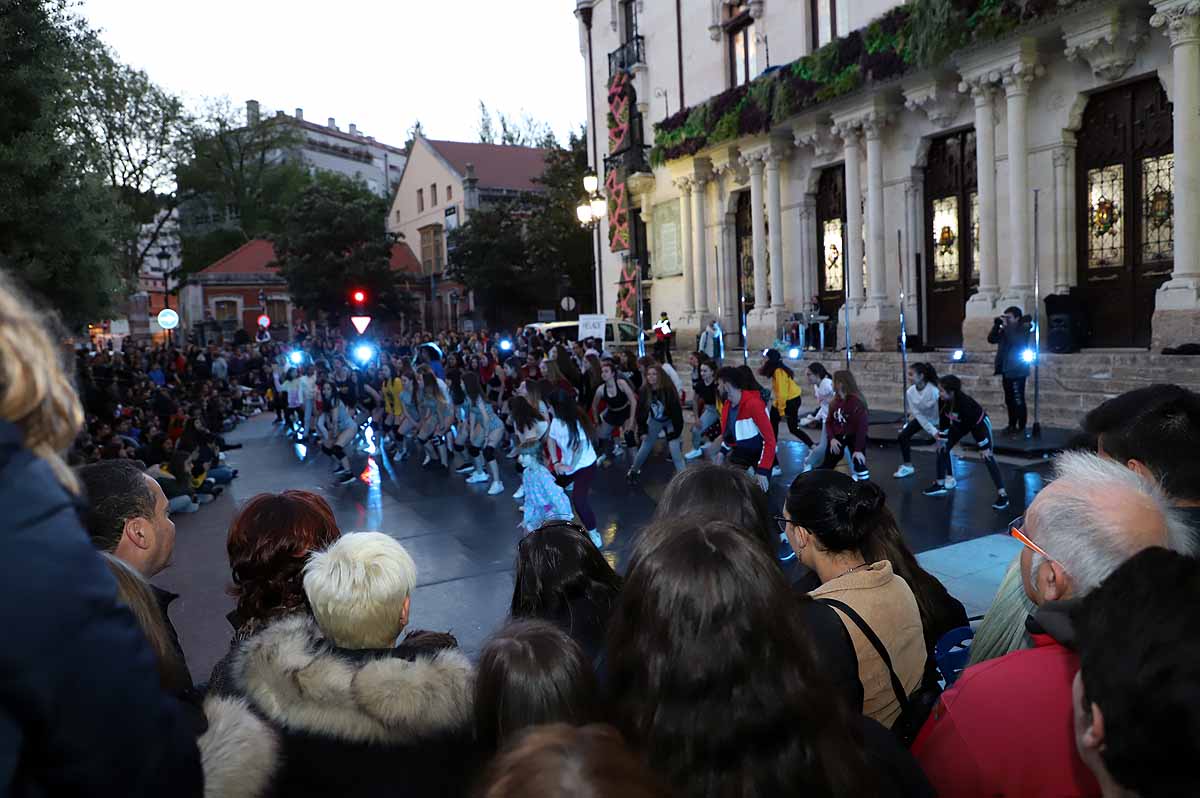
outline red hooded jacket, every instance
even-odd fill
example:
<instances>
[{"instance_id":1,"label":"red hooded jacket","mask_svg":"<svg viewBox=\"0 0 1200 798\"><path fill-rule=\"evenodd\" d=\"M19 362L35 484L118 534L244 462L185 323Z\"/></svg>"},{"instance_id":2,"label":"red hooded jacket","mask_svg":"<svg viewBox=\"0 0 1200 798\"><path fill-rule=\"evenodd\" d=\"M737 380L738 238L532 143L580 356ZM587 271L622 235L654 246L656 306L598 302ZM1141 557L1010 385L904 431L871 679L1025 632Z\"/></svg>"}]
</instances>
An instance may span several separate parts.
<instances>
[{"instance_id":1,"label":"red hooded jacket","mask_svg":"<svg viewBox=\"0 0 1200 798\"><path fill-rule=\"evenodd\" d=\"M742 390L733 429L734 439L733 451L742 451L746 460L758 459L756 469L757 473L769 476L775 459L776 439L761 395L756 389ZM732 403L726 401L722 407L721 428L722 440L726 439L729 428L729 413Z\"/></svg>"}]
</instances>

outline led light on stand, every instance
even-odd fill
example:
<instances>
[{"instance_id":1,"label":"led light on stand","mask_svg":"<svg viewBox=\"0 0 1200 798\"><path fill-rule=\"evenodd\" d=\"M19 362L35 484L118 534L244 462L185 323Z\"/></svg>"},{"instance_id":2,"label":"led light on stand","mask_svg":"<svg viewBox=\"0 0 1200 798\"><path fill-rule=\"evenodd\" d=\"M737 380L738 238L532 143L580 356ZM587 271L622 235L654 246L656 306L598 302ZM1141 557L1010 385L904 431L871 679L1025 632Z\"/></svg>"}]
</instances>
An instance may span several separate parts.
<instances>
[{"instance_id":1,"label":"led light on stand","mask_svg":"<svg viewBox=\"0 0 1200 798\"><path fill-rule=\"evenodd\" d=\"M1027 348L1021 354L1022 361L1027 364L1033 363L1036 359L1037 355L1033 349Z\"/></svg>"},{"instance_id":2,"label":"led light on stand","mask_svg":"<svg viewBox=\"0 0 1200 798\"><path fill-rule=\"evenodd\" d=\"M964 350L960 349L953 350L951 357L952 361L958 362L964 360L965 355Z\"/></svg>"},{"instance_id":3,"label":"led light on stand","mask_svg":"<svg viewBox=\"0 0 1200 798\"><path fill-rule=\"evenodd\" d=\"M798 359L800 356L800 349L797 347L791 347L788 351L788 357L791 359Z\"/></svg>"}]
</instances>

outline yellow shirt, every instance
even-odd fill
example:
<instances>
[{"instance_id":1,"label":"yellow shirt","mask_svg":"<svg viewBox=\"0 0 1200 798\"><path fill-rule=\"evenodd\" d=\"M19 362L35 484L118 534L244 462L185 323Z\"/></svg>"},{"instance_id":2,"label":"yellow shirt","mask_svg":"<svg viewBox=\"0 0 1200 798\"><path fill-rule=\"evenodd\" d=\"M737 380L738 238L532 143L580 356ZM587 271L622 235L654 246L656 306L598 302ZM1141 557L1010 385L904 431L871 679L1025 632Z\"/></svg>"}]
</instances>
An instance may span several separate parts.
<instances>
[{"instance_id":1,"label":"yellow shirt","mask_svg":"<svg viewBox=\"0 0 1200 798\"><path fill-rule=\"evenodd\" d=\"M802 396L803 392L799 385L781 368L776 368L772 376L772 384L773 402L780 415L784 414L787 402L794 398Z\"/></svg>"},{"instance_id":2,"label":"yellow shirt","mask_svg":"<svg viewBox=\"0 0 1200 798\"><path fill-rule=\"evenodd\" d=\"M386 414L399 417L404 415L403 403L400 398L402 387L402 380L398 377L393 377L392 379L384 383L382 392L384 398Z\"/></svg>"}]
</instances>

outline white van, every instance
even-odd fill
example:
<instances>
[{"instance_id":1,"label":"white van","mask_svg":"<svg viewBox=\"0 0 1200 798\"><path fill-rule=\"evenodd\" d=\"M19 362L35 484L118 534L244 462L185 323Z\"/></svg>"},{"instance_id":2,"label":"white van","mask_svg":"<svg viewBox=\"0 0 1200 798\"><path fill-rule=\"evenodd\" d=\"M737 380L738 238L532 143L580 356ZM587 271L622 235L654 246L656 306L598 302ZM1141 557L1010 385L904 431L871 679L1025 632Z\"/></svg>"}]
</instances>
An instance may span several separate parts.
<instances>
[{"instance_id":1,"label":"white van","mask_svg":"<svg viewBox=\"0 0 1200 798\"><path fill-rule=\"evenodd\" d=\"M608 317L605 329L604 348L610 351L616 349L637 348L639 328L636 324L624 320ZM559 322L542 322L525 325L526 328L535 330L546 336L573 342L579 339L578 321L561 321Z\"/></svg>"}]
</instances>

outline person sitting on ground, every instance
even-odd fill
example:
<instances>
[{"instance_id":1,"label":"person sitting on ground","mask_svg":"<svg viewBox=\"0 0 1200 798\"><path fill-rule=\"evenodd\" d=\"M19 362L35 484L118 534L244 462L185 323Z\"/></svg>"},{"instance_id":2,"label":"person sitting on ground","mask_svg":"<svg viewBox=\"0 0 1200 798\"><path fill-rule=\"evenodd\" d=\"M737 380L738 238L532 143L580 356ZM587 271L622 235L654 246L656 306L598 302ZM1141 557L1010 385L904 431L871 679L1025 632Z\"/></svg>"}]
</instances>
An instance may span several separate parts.
<instances>
[{"instance_id":1,"label":"person sitting on ground","mask_svg":"<svg viewBox=\"0 0 1200 798\"><path fill-rule=\"evenodd\" d=\"M1035 646L966 669L932 714L912 748L936 788L944 795L1097 796L1100 788L1077 755L1071 730L1071 683L1078 666L1070 613L1078 600L1092 591L1124 561L1152 545L1177 548L1189 533L1156 484L1140 474L1093 454L1074 452L1058 456L1054 479L1037 495L1024 517L1013 521L1014 535L1026 545L1022 555L1022 576L1038 609L1027 623Z\"/></svg>"},{"instance_id":2,"label":"person sitting on ground","mask_svg":"<svg viewBox=\"0 0 1200 798\"><path fill-rule=\"evenodd\" d=\"M910 585L895 573L892 562L870 558L879 554L874 531L893 521L882 490L872 482L858 482L840 472L823 469L799 475L790 486L784 506L784 531L801 563L815 572L821 583L810 595L837 610L853 642L864 694L863 713L891 729L900 718L907 700L922 683L928 656L920 608ZM890 667L859 621L866 625L885 647ZM905 695L897 696L892 677L893 671Z\"/></svg>"},{"instance_id":3,"label":"person sitting on ground","mask_svg":"<svg viewBox=\"0 0 1200 798\"><path fill-rule=\"evenodd\" d=\"M680 795L699 798L739 795L923 796L932 794L912 759L893 736L840 701L813 650L812 641L795 609L795 600L775 559L751 535L727 522L686 516L650 528L636 546L607 639L609 702L617 726L652 769L663 776Z\"/></svg>"},{"instance_id":4,"label":"person sitting on ground","mask_svg":"<svg viewBox=\"0 0 1200 798\"><path fill-rule=\"evenodd\" d=\"M325 550L312 552L304 566L303 585L313 615L298 614L280 619L242 644L231 666L231 685L282 735L282 765L273 775L270 796L460 795L474 772L471 733L472 668L451 635L412 631L398 647L395 642L408 623L417 576L414 560L397 540L379 532L345 534Z\"/></svg>"},{"instance_id":5,"label":"person sitting on ground","mask_svg":"<svg viewBox=\"0 0 1200 798\"><path fill-rule=\"evenodd\" d=\"M726 366L717 371L718 395L723 402L721 420L721 448L716 460L719 464L726 462L740 469L753 469L760 488L766 493L774 464L776 442L759 387L748 369Z\"/></svg>"},{"instance_id":6,"label":"person sitting on ground","mask_svg":"<svg viewBox=\"0 0 1200 798\"><path fill-rule=\"evenodd\" d=\"M595 675L588 657L574 640L553 623L537 620L515 620L508 623L486 642L481 653L474 688L475 731L481 754L490 756L525 728L560 722L581 725L597 721L602 715Z\"/></svg>"},{"instance_id":7,"label":"person sitting on ground","mask_svg":"<svg viewBox=\"0 0 1200 798\"><path fill-rule=\"evenodd\" d=\"M88 501L85 523L93 544L101 551L112 555L125 563L146 579L151 579L167 567L173 554L175 541L175 526L168 516L166 497L158 483L140 470L131 461L118 460L102 462L80 468L78 474ZM177 660L187 675L186 659L176 630L169 617L168 607L179 595L150 584Z\"/></svg>"},{"instance_id":8,"label":"person sitting on ground","mask_svg":"<svg viewBox=\"0 0 1200 798\"><path fill-rule=\"evenodd\" d=\"M568 520L547 523L522 539L518 545L513 594L510 609L511 618L540 618L553 623L572 637L592 662L597 662L602 654L607 624L622 583L621 579L579 525Z\"/></svg>"},{"instance_id":9,"label":"person sitting on ground","mask_svg":"<svg viewBox=\"0 0 1200 798\"><path fill-rule=\"evenodd\" d=\"M628 748L617 731L610 726L595 724L579 727L558 723L535 727L518 736L490 765L477 794L482 798L582 798L667 798L671 794L660 781Z\"/></svg>"},{"instance_id":10,"label":"person sitting on ground","mask_svg":"<svg viewBox=\"0 0 1200 798\"><path fill-rule=\"evenodd\" d=\"M1149 548L1132 557L1084 599L1072 614L1080 663L1073 685L1075 744L1082 760L1099 782L1103 798L1200 795L1200 778L1194 765L1200 755L1200 647L1200 560L1158 548Z\"/></svg>"}]
</instances>

